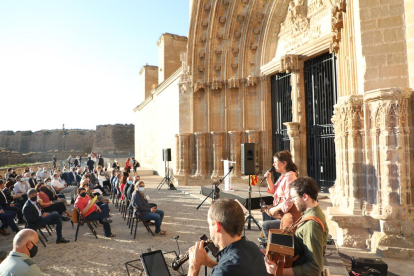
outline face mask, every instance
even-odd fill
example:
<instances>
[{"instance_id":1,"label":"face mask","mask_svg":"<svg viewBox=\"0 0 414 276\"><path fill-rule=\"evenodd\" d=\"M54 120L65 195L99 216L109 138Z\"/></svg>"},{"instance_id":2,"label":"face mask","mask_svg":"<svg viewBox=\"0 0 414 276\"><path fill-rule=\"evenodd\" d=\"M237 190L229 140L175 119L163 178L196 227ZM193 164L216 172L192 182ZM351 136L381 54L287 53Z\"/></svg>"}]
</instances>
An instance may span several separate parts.
<instances>
[{"instance_id":1,"label":"face mask","mask_svg":"<svg viewBox=\"0 0 414 276\"><path fill-rule=\"evenodd\" d=\"M86 195L86 193L80 193L81 198L82 197L85 197Z\"/></svg>"},{"instance_id":2,"label":"face mask","mask_svg":"<svg viewBox=\"0 0 414 276\"><path fill-rule=\"evenodd\" d=\"M37 196L33 196L35 197L31 197L30 200L34 202L37 201Z\"/></svg>"},{"instance_id":3,"label":"face mask","mask_svg":"<svg viewBox=\"0 0 414 276\"><path fill-rule=\"evenodd\" d=\"M139 187L139 191L143 192L144 191L144 187Z\"/></svg>"},{"instance_id":4,"label":"face mask","mask_svg":"<svg viewBox=\"0 0 414 276\"><path fill-rule=\"evenodd\" d=\"M133 182L132 181L128 181L128 184L132 184Z\"/></svg>"},{"instance_id":5,"label":"face mask","mask_svg":"<svg viewBox=\"0 0 414 276\"><path fill-rule=\"evenodd\" d=\"M36 245L32 242L33 246L32 249L28 249L30 254L30 258L31 258L35 257L38 251L38 246Z\"/></svg>"},{"instance_id":6,"label":"face mask","mask_svg":"<svg viewBox=\"0 0 414 276\"><path fill-rule=\"evenodd\" d=\"M52 186L51 182L47 182L46 185L48 186Z\"/></svg>"}]
</instances>

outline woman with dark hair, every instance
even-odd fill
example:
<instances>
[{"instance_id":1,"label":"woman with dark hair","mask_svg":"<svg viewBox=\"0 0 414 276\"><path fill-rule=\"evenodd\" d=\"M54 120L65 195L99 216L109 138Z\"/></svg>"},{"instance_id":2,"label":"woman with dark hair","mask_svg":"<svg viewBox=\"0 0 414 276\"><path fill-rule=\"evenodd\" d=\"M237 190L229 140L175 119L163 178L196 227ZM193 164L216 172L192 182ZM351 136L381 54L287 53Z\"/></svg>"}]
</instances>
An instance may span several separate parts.
<instances>
[{"instance_id":1,"label":"woman with dark hair","mask_svg":"<svg viewBox=\"0 0 414 276\"><path fill-rule=\"evenodd\" d=\"M62 215L64 211L66 213L68 217L71 217L72 215L69 211L68 212L64 203L60 201L55 203L50 200L48 194L47 194L49 191L47 187L45 186L43 182L37 184L35 188L38 193L38 198L37 200L40 205L45 212L52 213L50 212L56 211L61 215ZM62 218L62 220L66 221L70 219Z\"/></svg>"},{"instance_id":2,"label":"woman with dark hair","mask_svg":"<svg viewBox=\"0 0 414 276\"><path fill-rule=\"evenodd\" d=\"M279 151L273 157L273 166L277 172L282 173L275 184L273 182L271 178L271 174L268 170L264 175L266 179L268 187L268 193L275 195L273 205L269 205L263 213L263 222L262 227L266 239L261 242L266 243L269 229L276 229L289 227L291 225L300 218L301 214L290 199L290 190L289 186L293 181L297 179L297 172L298 168L296 164L293 163L291 153L288 151Z\"/></svg>"}]
</instances>

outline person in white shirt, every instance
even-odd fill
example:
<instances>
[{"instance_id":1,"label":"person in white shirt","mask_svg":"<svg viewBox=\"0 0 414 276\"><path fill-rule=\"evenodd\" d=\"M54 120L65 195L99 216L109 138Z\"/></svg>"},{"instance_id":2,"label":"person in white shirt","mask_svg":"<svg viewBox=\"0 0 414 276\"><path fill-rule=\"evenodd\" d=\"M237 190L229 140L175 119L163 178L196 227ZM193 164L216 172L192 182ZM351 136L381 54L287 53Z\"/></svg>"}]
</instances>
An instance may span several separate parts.
<instances>
[{"instance_id":1,"label":"person in white shirt","mask_svg":"<svg viewBox=\"0 0 414 276\"><path fill-rule=\"evenodd\" d=\"M38 171L36 173L36 177L38 181L41 180L43 180L41 175L42 173L42 169L39 167L38 166Z\"/></svg>"},{"instance_id":2,"label":"person in white shirt","mask_svg":"<svg viewBox=\"0 0 414 276\"><path fill-rule=\"evenodd\" d=\"M71 193L71 203L72 205L75 201L75 197L77 196L77 187L75 186L69 186L68 188L67 184L64 184L58 180L59 176L60 176L59 173L55 173L54 176L54 180L52 181L52 185L56 192L65 193Z\"/></svg>"},{"instance_id":3,"label":"person in white shirt","mask_svg":"<svg viewBox=\"0 0 414 276\"><path fill-rule=\"evenodd\" d=\"M22 196L17 198L16 199L17 203L23 205L27 200L28 199L27 196L26 191L27 193L28 188L25 184L21 182L22 177L23 176L20 175L16 176L16 182L14 185L13 191L15 196L20 195Z\"/></svg>"},{"instance_id":4,"label":"person in white shirt","mask_svg":"<svg viewBox=\"0 0 414 276\"><path fill-rule=\"evenodd\" d=\"M44 180L48 178L49 176L50 178L50 175L46 168L47 167L44 167L42 172L41 173L41 178Z\"/></svg>"}]
</instances>

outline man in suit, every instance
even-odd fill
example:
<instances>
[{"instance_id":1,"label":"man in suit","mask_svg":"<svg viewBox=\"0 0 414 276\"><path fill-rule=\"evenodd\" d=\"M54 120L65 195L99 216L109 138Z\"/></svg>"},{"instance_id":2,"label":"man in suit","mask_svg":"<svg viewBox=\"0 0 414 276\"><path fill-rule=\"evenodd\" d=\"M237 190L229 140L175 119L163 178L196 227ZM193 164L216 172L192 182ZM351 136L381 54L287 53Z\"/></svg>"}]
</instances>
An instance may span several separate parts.
<instances>
[{"instance_id":1,"label":"man in suit","mask_svg":"<svg viewBox=\"0 0 414 276\"><path fill-rule=\"evenodd\" d=\"M92 157L88 157L87 166L88 166L89 172L90 172L92 173L94 169L94 166L95 162L90 158Z\"/></svg>"},{"instance_id":2,"label":"man in suit","mask_svg":"<svg viewBox=\"0 0 414 276\"><path fill-rule=\"evenodd\" d=\"M104 165L104 160L102 156L102 154L100 154L99 157L98 161L98 165L100 165L103 169Z\"/></svg>"},{"instance_id":3,"label":"man in suit","mask_svg":"<svg viewBox=\"0 0 414 276\"><path fill-rule=\"evenodd\" d=\"M65 239L62 235L62 219L66 221L71 219L70 218L61 216L55 211L51 213L43 213L40 205L37 201L37 191L34 189L30 189L27 193L29 199L28 199L23 208L23 212L28 224L28 228L35 230L39 227L42 227L48 225L56 225L56 229L57 237L56 242L57 244L62 243L67 243L71 241Z\"/></svg>"},{"instance_id":4,"label":"man in suit","mask_svg":"<svg viewBox=\"0 0 414 276\"><path fill-rule=\"evenodd\" d=\"M3 191L5 185L3 181L4 180L0 180L0 206L6 211L11 211L17 213L18 219L19 219L18 224L22 224L26 222L23 218L22 210L21 205L14 203L9 202L6 195Z\"/></svg>"},{"instance_id":5,"label":"man in suit","mask_svg":"<svg viewBox=\"0 0 414 276\"><path fill-rule=\"evenodd\" d=\"M70 172L67 173L67 181L68 185L76 186L77 185L76 174L76 167L73 167Z\"/></svg>"},{"instance_id":6,"label":"man in suit","mask_svg":"<svg viewBox=\"0 0 414 276\"><path fill-rule=\"evenodd\" d=\"M34 172L32 172L29 180L29 184L31 188L34 188L37 184L36 173Z\"/></svg>"}]
</instances>

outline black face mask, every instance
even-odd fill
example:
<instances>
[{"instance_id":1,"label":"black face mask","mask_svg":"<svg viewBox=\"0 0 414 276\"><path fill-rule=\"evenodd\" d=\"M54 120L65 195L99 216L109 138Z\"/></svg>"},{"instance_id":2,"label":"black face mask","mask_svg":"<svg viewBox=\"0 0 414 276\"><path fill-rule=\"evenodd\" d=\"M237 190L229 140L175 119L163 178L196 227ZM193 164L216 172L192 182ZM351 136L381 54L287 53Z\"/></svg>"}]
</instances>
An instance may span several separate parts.
<instances>
[{"instance_id":1,"label":"black face mask","mask_svg":"<svg viewBox=\"0 0 414 276\"><path fill-rule=\"evenodd\" d=\"M32 242L33 246L32 249L27 249L29 250L30 258L31 258L35 257L38 251L38 246L36 245Z\"/></svg>"},{"instance_id":2,"label":"black face mask","mask_svg":"<svg viewBox=\"0 0 414 276\"><path fill-rule=\"evenodd\" d=\"M37 196L33 196L35 197L31 197L30 200L35 202L36 200L37 202Z\"/></svg>"},{"instance_id":3,"label":"black face mask","mask_svg":"<svg viewBox=\"0 0 414 276\"><path fill-rule=\"evenodd\" d=\"M80 193L81 198L82 197L85 197L86 195L86 193Z\"/></svg>"}]
</instances>

